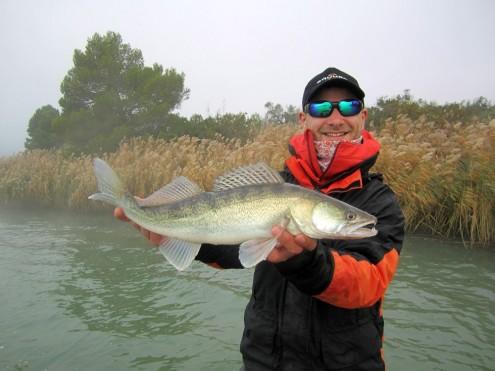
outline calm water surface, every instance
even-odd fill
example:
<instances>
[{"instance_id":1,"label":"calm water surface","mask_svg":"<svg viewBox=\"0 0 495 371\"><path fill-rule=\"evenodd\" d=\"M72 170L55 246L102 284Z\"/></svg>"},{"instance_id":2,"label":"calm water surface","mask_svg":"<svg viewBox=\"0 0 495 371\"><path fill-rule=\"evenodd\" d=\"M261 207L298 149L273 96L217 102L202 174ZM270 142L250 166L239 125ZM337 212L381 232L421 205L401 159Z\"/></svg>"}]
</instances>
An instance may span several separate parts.
<instances>
[{"instance_id":1,"label":"calm water surface","mask_svg":"<svg viewBox=\"0 0 495 371\"><path fill-rule=\"evenodd\" d=\"M177 272L128 225L115 220L109 215L80 215L48 211L10 211L0 210L0 370L238 370L241 360L238 348L242 329L243 310L249 298L252 270L218 271L195 262L187 272ZM410 235L404 247L399 271L388 292L385 304L385 354L389 370L495 370L495 252L491 250L468 249L461 244Z\"/></svg>"}]
</instances>

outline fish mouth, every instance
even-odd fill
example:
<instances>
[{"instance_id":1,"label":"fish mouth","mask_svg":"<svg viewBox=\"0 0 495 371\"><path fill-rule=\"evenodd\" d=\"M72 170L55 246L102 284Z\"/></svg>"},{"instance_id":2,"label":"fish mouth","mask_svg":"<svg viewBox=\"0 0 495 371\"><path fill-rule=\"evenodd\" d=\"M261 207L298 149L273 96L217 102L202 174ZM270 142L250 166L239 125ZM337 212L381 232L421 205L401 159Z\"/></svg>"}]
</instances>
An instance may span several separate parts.
<instances>
[{"instance_id":1,"label":"fish mouth","mask_svg":"<svg viewBox=\"0 0 495 371\"><path fill-rule=\"evenodd\" d=\"M362 223L354 225L350 230L345 233L345 238L351 239L356 238L363 238L375 236L378 232L379 231L375 228L376 224L376 221L371 222L367 221Z\"/></svg>"},{"instance_id":2,"label":"fish mouth","mask_svg":"<svg viewBox=\"0 0 495 371\"><path fill-rule=\"evenodd\" d=\"M358 238L370 237L375 236L378 232L378 230L374 227L370 228L361 228L357 229L352 232L352 236Z\"/></svg>"}]
</instances>

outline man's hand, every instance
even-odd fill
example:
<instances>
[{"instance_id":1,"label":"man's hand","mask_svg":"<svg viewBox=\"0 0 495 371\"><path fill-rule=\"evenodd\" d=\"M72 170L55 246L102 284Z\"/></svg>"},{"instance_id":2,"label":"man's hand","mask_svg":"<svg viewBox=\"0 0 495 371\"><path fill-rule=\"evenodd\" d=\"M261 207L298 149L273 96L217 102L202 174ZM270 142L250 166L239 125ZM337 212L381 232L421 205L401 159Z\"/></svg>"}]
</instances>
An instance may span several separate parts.
<instances>
[{"instance_id":1,"label":"man's hand","mask_svg":"<svg viewBox=\"0 0 495 371\"><path fill-rule=\"evenodd\" d=\"M160 243L167 237L162 235L149 231L128 219L124 212L122 208L118 207L114 209L114 216L118 219L122 221L130 222L148 241L155 246L159 246L161 244Z\"/></svg>"},{"instance_id":2,"label":"man's hand","mask_svg":"<svg viewBox=\"0 0 495 371\"><path fill-rule=\"evenodd\" d=\"M295 236L286 231L285 229L280 226L274 226L272 229L272 236L279 236L277 245L268 256L267 260L273 263L278 263L283 262L301 253L306 250L310 251L315 249L317 245L316 241L302 234L299 234Z\"/></svg>"}]
</instances>

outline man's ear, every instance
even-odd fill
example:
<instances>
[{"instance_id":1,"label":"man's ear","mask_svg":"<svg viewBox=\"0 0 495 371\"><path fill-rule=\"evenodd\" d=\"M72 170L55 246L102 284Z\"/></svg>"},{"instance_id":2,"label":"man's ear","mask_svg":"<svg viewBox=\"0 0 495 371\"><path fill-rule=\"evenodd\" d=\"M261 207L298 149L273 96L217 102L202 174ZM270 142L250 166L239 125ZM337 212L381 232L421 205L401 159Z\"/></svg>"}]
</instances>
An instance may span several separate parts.
<instances>
[{"instance_id":1,"label":"man's ear","mask_svg":"<svg viewBox=\"0 0 495 371\"><path fill-rule=\"evenodd\" d=\"M298 120L299 124L302 129L306 129L306 121L307 117L305 113L301 111L298 115Z\"/></svg>"},{"instance_id":2,"label":"man's ear","mask_svg":"<svg viewBox=\"0 0 495 371\"><path fill-rule=\"evenodd\" d=\"M362 115L362 126L361 130L364 130L366 127L368 116L369 114L367 109L365 107L361 112L360 114Z\"/></svg>"},{"instance_id":3,"label":"man's ear","mask_svg":"<svg viewBox=\"0 0 495 371\"><path fill-rule=\"evenodd\" d=\"M368 118L369 113L367 109L368 108L364 108L361 112L363 120L366 121Z\"/></svg>"}]
</instances>

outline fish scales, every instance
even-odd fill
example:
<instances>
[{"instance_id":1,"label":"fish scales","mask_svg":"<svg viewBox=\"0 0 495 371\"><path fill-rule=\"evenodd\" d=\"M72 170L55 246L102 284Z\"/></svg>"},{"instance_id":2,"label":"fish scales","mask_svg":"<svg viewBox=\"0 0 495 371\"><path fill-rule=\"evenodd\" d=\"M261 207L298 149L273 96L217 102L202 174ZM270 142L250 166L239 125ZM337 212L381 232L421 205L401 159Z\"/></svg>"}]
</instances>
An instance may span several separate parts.
<instances>
[{"instance_id":1,"label":"fish scales","mask_svg":"<svg viewBox=\"0 0 495 371\"><path fill-rule=\"evenodd\" d=\"M302 233L314 239L350 239L371 237L376 235L376 217L343 202L318 192L284 182L280 175L263 163L240 168L218 178L214 185L215 192L204 192L194 183L184 177L179 177L147 198L138 201L128 193L118 177L108 164L99 159L94 159L94 169L97 179L99 192L91 195L90 199L102 201L123 208L127 217L146 229L165 236L160 246L160 251L170 263L179 270L187 268L198 254L202 243L235 245L239 245L239 260L244 267L251 267L265 259L276 245L278 236L273 236L271 230L274 225L281 225L293 234Z\"/></svg>"},{"instance_id":2,"label":"fish scales","mask_svg":"<svg viewBox=\"0 0 495 371\"><path fill-rule=\"evenodd\" d=\"M261 237L270 237L271 227L290 215L290 205L302 200L300 189L287 184L270 184L268 185L257 185L242 187L220 192L206 192L172 204L143 209L146 221L139 217L140 223L146 228L158 233L179 238L187 238L191 241L199 241L207 243L217 243L231 244L243 242L254 235Z\"/></svg>"}]
</instances>

